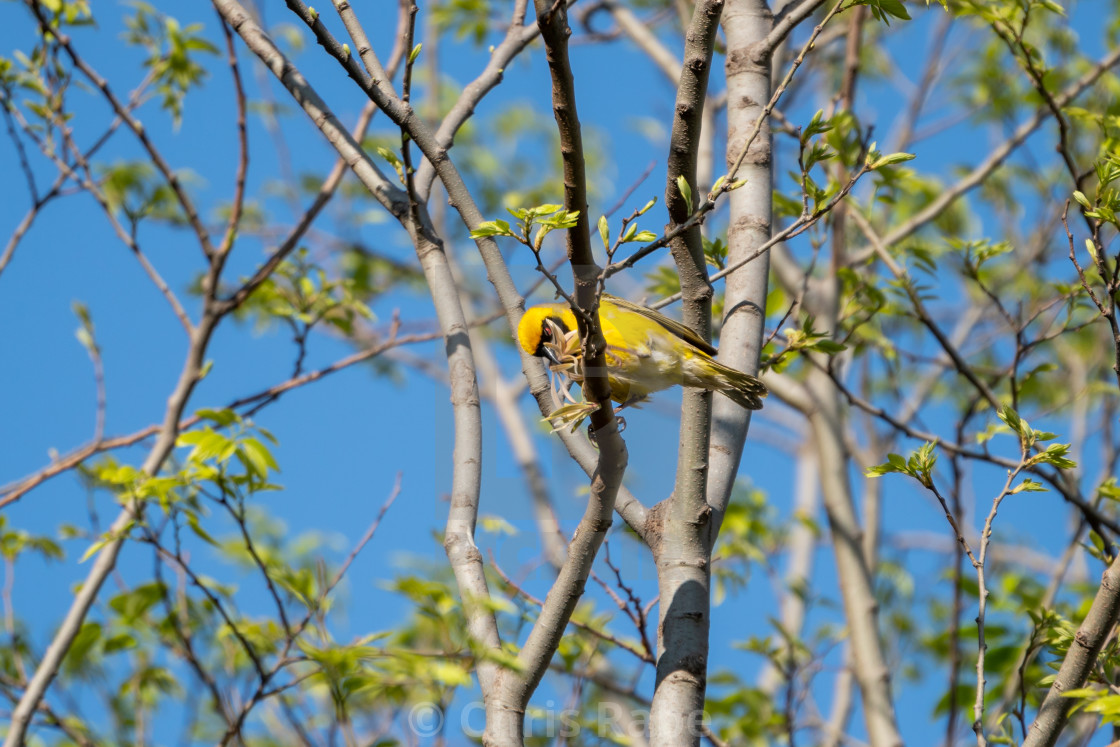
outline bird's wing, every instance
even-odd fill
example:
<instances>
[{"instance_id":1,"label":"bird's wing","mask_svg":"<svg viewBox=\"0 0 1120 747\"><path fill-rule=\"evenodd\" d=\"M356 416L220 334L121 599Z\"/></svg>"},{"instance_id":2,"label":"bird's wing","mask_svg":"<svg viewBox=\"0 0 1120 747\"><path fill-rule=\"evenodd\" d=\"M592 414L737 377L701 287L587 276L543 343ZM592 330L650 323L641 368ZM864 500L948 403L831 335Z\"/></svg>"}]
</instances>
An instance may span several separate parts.
<instances>
[{"instance_id":1,"label":"bird's wing","mask_svg":"<svg viewBox=\"0 0 1120 747\"><path fill-rule=\"evenodd\" d=\"M654 310L608 294L604 294L602 299L626 311L638 314L658 324L676 336L708 354L713 356L717 354L717 349L698 335L689 327Z\"/></svg>"}]
</instances>

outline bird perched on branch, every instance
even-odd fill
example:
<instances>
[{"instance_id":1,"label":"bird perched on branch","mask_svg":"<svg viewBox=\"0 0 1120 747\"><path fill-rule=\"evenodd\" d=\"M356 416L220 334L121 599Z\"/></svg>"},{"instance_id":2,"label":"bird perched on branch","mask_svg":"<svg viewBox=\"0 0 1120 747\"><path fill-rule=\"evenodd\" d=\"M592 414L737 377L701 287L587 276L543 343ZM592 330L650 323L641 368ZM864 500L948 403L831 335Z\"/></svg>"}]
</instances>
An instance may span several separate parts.
<instances>
[{"instance_id":1,"label":"bird perched on branch","mask_svg":"<svg viewBox=\"0 0 1120 747\"><path fill-rule=\"evenodd\" d=\"M599 320L607 345L605 353L612 399L624 407L642 400L652 393L677 385L701 388L719 392L744 408L755 410L762 408L761 398L767 395L767 387L757 378L722 364L712 358L718 351L688 327L653 310L604 293L599 306ZM552 370L563 374L576 383L582 382L581 350L576 317L567 303L539 304L527 309L518 326L518 342L527 353L550 360Z\"/></svg>"}]
</instances>

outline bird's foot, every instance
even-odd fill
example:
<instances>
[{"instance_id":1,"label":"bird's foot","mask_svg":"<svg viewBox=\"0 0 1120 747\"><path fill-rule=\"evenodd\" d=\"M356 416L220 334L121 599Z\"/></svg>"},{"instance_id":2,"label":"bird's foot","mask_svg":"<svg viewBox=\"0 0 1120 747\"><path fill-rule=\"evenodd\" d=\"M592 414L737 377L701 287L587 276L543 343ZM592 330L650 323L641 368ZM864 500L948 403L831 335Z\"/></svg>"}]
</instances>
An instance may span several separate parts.
<instances>
[{"instance_id":1,"label":"bird's foot","mask_svg":"<svg viewBox=\"0 0 1120 747\"><path fill-rule=\"evenodd\" d=\"M593 424L588 423L587 432L588 438L592 445L598 446L597 438L595 434L595 430ZM626 418L616 415L617 430L620 434L626 430Z\"/></svg>"}]
</instances>

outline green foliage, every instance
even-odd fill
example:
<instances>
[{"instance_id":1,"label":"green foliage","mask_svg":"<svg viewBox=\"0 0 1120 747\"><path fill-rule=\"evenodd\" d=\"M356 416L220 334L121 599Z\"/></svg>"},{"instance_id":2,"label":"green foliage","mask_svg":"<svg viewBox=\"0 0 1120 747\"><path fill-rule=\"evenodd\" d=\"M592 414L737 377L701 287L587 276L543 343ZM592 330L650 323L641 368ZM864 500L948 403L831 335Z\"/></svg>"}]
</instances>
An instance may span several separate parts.
<instances>
[{"instance_id":1,"label":"green foliage","mask_svg":"<svg viewBox=\"0 0 1120 747\"><path fill-rule=\"evenodd\" d=\"M912 160L916 157L912 154L898 152L890 154L884 155L875 148L876 144L872 143L866 157L865 162L870 170L877 170L887 166Z\"/></svg>"},{"instance_id":2,"label":"green foliage","mask_svg":"<svg viewBox=\"0 0 1120 747\"><path fill-rule=\"evenodd\" d=\"M776 510L763 491L737 484L725 513L719 539L713 557L712 580L712 606L722 605L728 594L745 588L751 580L753 566L767 567L772 556L779 551L789 529L779 523ZM815 529L811 517L793 517L792 522L803 522Z\"/></svg>"},{"instance_id":3,"label":"green foliage","mask_svg":"<svg viewBox=\"0 0 1120 747\"><path fill-rule=\"evenodd\" d=\"M907 11L901 0L854 0L849 4L854 5L865 5L870 9L874 18L885 24L889 25L891 17L903 20L911 20L911 17Z\"/></svg>"},{"instance_id":4,"label":"green foliage","mask_svg":"<svg viewBox=\"0 0 1120 747\"><path fill-rule=\"evenodd\" d=\"M579 211L565 211L562 205L552 204L545 204L530 208L507 208L508 212L519 221L512 228L509 222L501 219L482 222L477 229L471 231L470 236L474 239L495 236L501 236L513 238L539 252L546 236L554 230L574 228L578 219ZM534 226L538 227L534 236L531 232Z\"/></svg>"},{"instance_id":5,"label":"green foliage","mask_svg":"<svg viewBox=\"0 0 1120 747\"><path fill-rule=\"evenodd\" d=\"M888 454L888 462L868 468L865 474L869 477L878 477L886 474L895 473L905 474L915 479L926 488L933 488L933 470L936 464L937 456L934 451L935 443L927 442L911 453L908 459L894 453Z\"/></svg>"},{"instance_id":6,"label":"green foliage","mask_svg":"<svg viewBox=\"0 0 1120 747\"><path fill-rule=\"evenodd\" d=\"M93 21L91 6L88 0L40 0L39 5L52 16L52 26L60 26L64 25L75 26L91 25Z\"/></svg>"},{"instance_id":7,"label":"green foliage","mask_svg":"<svg viewBox=\"0 0 1120 747\"><path fill-rule=\"evenodd\" d=\"M440 30L450 30L458 41L470 37L475 45L481 45L485 40L490 29L491 20L490 16L491 6L486 0L443 0L432 6L432 18Z\"/></svg>"},{"instance_id":8,"label":"green foliage","mask_svg":"<svg viewBox=\"0 0 1120 747\"><path fill-rule=\"evenodd\" d=\"M499 115L487 118L471 118L456 137L456 164L470 179L475 200L485 216L516 206L539 205L554 200L564 189L555 123L551 114L537 110L528 103L518 102L505 107ZM589 203L594 204L609 188L604 162L610 152L605 136L589 124L582 128L587 172L598 176L588 180ZM454 101L460 90L449 88L440 94L444 101ZM395 142L399 142L399 133L394 133Z\"/></svg>"},{"instance_id":9,"label":"green foliage","mask_svg":"<svg viewBox=\"0 0 1120 747\"><path fill-rule=\"evenodd\" d=\"M676 185L688 211L691 213L694 207L691 188L683 174L676 177Z\"/></svg>"},{"instance_id":10,"label":"green foliage","mask_svg":"<svg viewBox=\"0 0 1120 747\"><path fill-rule=\"evenodd\" d=\"M174 18L161 13L153 6L145 2L133 1L134 14L125 17L126 31L123 36L126 42L144 49L148 56L145 62L161 98L163 107L170 112L176 125L182 120L184 98L191 89L201 85L208 73L205 67L198 59L199 54L217 55L218 49L202 35L203 24L190 24L183 26Z\"/></svg>"},{"instance_id":11,"label":"green foliage","mask_svg":"<svg viewBox=\"0 0 1120 747\"><path fill-rule=\"evenodd\" d=\"M703 237L702 244L706 263L714 267L718 270L722 270L726 267L728 248L725 242L720 237L713 240Z\"/></svg>"},{"instance_id":12,"label":"green foliage","mask_svg":"<svg viewBox=\"0 0 1120 747\"><path fill-rule=\"evenodd\" d=\"M243 308L243 312L256 317L259 326L264 327L280 320L288 324L302 340L314 326L325 324L346 336L353 335L359 320L374 320L374 315L363 299L377 295L397 277L408 276L408 272L380 262L376 257L365 258L358 250L347 255L351 277L333 278L323 267L313 262L305 249L301 249L290 259L282 261L276 269L255 291Z\"/></svg>"},{"instance_id":13,"label":"green foliage","mask_svg":"<svg viewBox=\"0 0 1120 747\"><path fill-rule=\"evenodd\" d=\"M1026 466L1032 466L1040 464L1046 464L1054 466L1060 469L1072 469L1077 465L1065 455L1069 454L1070 444L1051 444L1043 448L1040 443L1054 439L1058 436L1053 433L1035 430L1010 407L1004 406L996 413L1012 432L1018 435L1025 455L1033 449L1038 449L1038 453L1031 455L1026 461ZM1032 490L1037 488L1029 487L1022 489Z\"/></svg>"},{"instance_id":14,"label":"green foliage","mask_svg":"<svg viewBox=\"0 0 1120 747\"><path fill-rule=\"evenodd\" d=\"M153 166L147 161L121 161L108 165L99 165L97 169L104 196L111 209L121 211L133 223L145 218L150 218L178 225L185 224L185 217L170 186L159 176ZM189 179L189 173L182 173L179 178L185 181Z\"/></svg>"},{"instance_id":15,"label":"green foliage","mask_svg":"<svg viewBox=\"0 0 1120 747\"><path fill-rule=\"evenodd\" d=\"M832 333L814 330L814 317L806 316L803 320L800 328L787 327L781 331L786 339L786 345L778 351L765 350L761 364L761 369L772 369L778 372L785 370L797 357L797 353L818 353L831 356L841 353L847 349L846 345L833 339Z\"/></svg>"}]
</instances>

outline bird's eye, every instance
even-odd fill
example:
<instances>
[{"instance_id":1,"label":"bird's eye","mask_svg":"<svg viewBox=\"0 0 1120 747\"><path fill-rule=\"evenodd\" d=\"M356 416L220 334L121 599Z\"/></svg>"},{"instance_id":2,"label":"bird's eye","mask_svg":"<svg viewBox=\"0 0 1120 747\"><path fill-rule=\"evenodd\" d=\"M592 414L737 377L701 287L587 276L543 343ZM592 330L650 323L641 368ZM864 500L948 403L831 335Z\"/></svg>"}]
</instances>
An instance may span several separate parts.
<instances>
[{"instance_id":1,"label":"bird's eye","mask_svg":"<svg viewBox=\"0 0 1120 747\"><path fill-rule=\"evenodd\" d=\"M547 324L542 325L542 339L548 340L552 338L552 331L550 326L546 323Z\"/></svg>"}]
</instances>

